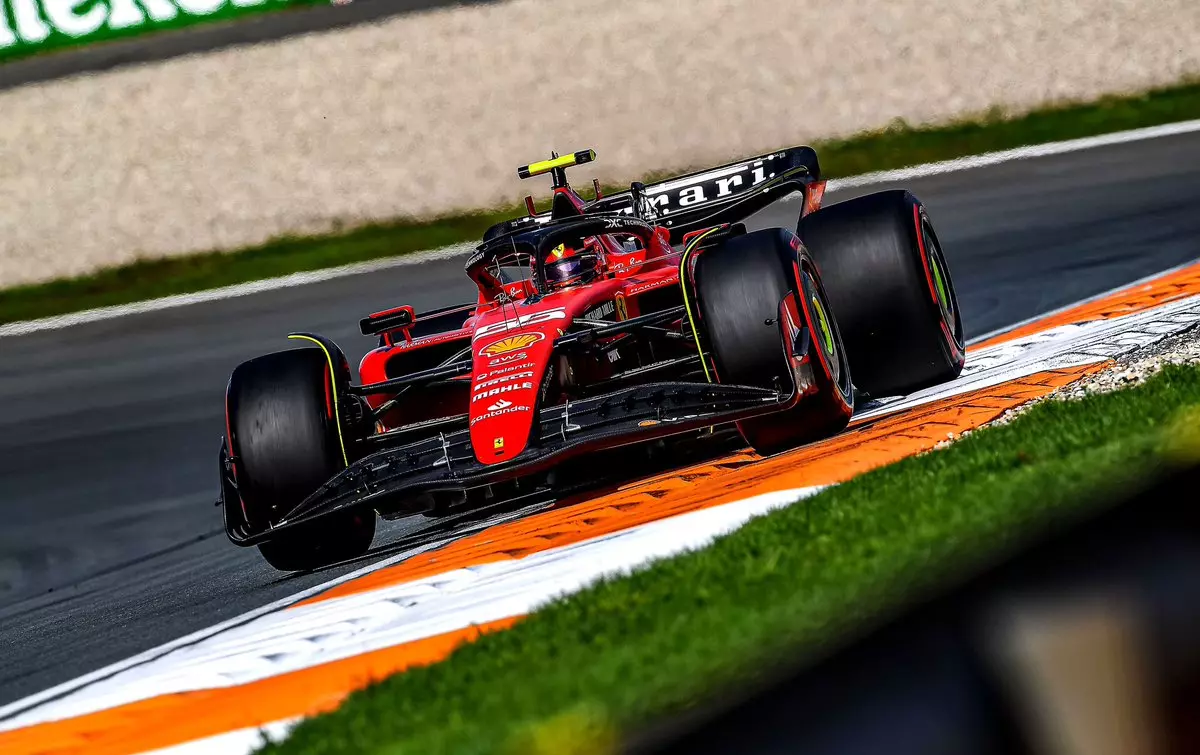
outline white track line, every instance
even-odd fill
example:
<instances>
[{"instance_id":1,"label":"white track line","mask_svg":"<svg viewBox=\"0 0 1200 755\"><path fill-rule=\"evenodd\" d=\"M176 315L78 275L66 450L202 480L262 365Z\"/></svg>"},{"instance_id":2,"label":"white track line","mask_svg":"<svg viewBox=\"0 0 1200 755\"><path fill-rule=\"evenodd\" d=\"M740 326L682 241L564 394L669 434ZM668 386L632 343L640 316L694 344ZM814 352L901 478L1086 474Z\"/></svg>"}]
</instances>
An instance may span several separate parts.
<instances>
[{"instance_id":1,"label":"white track line","mask_svg":"<svg viewBox=\"0 0 1200 755\"><path fill-rule=\"evenodd\" d=\"M315 586L303 590L209 627L205 628L89 673L0 707L0 729L3 729L3 721L33 707L119 673L135 666L151 662L168 653L204 640L211 636L248 622L261 616L281 610L300 601L326 591L333 587L406 560L427 551L440 548L456 540L510 520L518 518L528 513L528 508L518 511L481 520L463 531L434 540L420 546L406 550Z\"/></svg>"},{"instance_id":2,"label":"white track line","mask_svg":"<svg viewBox=\"0 0 1200 755\"><path fill-rule=\"evenodd\" d=\"M600 579L624 575L651 562L707 546L716 538L734 531L753 518L814 495L822 485L771 492L646 523L514 559L465 567L330 601L266 614L197 642L99 682L73 696L64 696L0 723L0 732L87 714L169 694L242 685L497 620L526 615L553 600L580 590Z\"/></svg>"},{"instance_id":3,"label":"white track line","mask_svg":"<svg viewBox=\"0 0 1200 755\"><path fill-rule=\"evenodd\" d=\"M901 181L991 166L1012 161L1043 157L1132 142L1178 135L1200 131L1200 119L1070 140L1033 145L887 171L868 173L842 179L830 180L827 190L842 190L883 183Z\"/></svg>"},{"instance_id":4,"label":"white track line","mask_svg":"<svg viewBox=\"0 0 1200 755\"><path fill-rule=\"evenodd\" d=\"M237 753L253 753L269 743L281 742L301 719L297 718L270 723L260 728L245 728L145 753L145 755L233 755Z\"/></svg>"},{"instance_id":5,"label":"white track line","mask_svg":"<svg viewBox=\"0 0 1200 755\"><path fill-rule=\"evenodd\" d=\"M1086 298L993 330L968 340L967 345L976 344L1044 319L1050 318L1074 308L1088 304L1118 292L1133 289L1197 264L1200 258L1196 258L1167 269L1143 277L1134 281L1119 285Z\"/></svg>"},{"instance_id":6,"label":"white track line","mask_svg":"<svg viewBox=\"0 0 1200 755\"><path fill-rule=\"evenodd\" d=\"M462 256L474 248L475 242L469 242L383 259L318 270L302 272L218 288L125 304L87 310L33 320L21 321L0 325L0 338L58 329L131 315L244 296L280 289L317 283L338 278L375 272L408 265Z\"/></svg>"},{"instance_id":7,"label":"white track line","mask_svg":"<svg viewBox=\"0 0 1200 755\"><path fill-rule=\"evenodd\" d=\"M465 255L475 243L462 243L427 251L374 261L294 274L197 292L126 304L99 308L45 318L0 325L0 338L63 328L130 315L249 295L279 289L310 284L348 276L374 272L401 266ZM1200 119L1071 140L1030 146L892 170L870 173L830 181L826 189L831 192L980 168L1012 161L1036 158L1200 131Z\"/></svg>"}]
</instances>

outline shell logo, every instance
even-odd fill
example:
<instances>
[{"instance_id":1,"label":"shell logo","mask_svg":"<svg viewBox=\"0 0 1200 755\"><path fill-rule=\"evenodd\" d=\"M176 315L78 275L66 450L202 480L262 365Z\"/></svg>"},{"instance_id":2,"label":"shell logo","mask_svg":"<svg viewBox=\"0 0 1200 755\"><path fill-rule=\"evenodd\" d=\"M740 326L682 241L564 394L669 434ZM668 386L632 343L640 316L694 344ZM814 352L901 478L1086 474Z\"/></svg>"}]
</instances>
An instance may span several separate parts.
<instances>
[{"instance_id":1,"label":"shell logo","mask_svg":"<svg viewBox=\"0 0 1200 755\"><path fill-rule=\"evenodd\" d=\"M502 338L485 346L478 351L479 355L483 357L493 357L526 348L546 338L542 333L526 333Z\"/></svg>"}]
</instances>

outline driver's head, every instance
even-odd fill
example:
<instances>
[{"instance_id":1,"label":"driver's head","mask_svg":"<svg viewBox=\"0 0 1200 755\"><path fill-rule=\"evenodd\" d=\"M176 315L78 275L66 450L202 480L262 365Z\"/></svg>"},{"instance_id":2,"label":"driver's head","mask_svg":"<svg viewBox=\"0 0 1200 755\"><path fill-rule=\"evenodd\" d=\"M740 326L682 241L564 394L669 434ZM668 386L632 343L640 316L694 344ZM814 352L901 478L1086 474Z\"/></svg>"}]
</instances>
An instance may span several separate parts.
<instances>
[{"instance_id":1,"label":"driver's head","mask_svg":"<svg viewBox=\"0 0 1200 755\"><path fill-rule=\"evenodd\" d=\"M546 288L551 291L588 282L596 278L598 259L595 252L586 248L578 250L564 244L560 244L552 250L545 260Z\"/></svg>"}]
</instances>

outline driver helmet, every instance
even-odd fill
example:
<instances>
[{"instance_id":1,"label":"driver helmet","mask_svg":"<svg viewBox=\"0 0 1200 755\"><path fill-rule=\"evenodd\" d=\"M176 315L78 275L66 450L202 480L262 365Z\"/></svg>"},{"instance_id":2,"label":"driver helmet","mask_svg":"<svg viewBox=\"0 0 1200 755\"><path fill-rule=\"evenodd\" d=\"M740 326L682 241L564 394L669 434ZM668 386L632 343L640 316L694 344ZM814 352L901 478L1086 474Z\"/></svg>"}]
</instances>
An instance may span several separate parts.
<instances>
[{"instance_id":1,"label":"driver helmet","mask_svg":"<svg viewBox=\"0 0 1200 755\"><path fill-rule=\"evenodd\" d=\"M598 256L594 251L586 247L578 250L564 244L560 244L550 252L545 260L545 273L547 289L551 291L590 282L597 276Z\"/></svg>"}]
</instances>

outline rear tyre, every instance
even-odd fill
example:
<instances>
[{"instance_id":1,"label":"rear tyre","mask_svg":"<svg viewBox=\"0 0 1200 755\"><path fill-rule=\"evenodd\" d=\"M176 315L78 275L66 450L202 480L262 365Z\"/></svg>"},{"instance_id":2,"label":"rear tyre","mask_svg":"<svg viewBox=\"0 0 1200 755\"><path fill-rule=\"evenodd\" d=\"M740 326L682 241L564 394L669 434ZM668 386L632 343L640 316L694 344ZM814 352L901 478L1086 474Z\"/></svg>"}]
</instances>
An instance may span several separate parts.
<instances>
[{"instance_id":1,"label":"rear tyre","mask_svg":"<svg viewBox=\"0 0 1200 755\"><path fill-rule=\"evenodd\" d=\"M749 445L763 456L834 435L844 429L853 411L853 392L844 346L815 265L803 250L796 252L790 242L796 238L783 229L770 229L733 237L716 248L704 251L696 260L695 277L697 306L720 382L785 390L793 379L806 384L810 393L790 410L740 422L738 426ZM801 360L805 354L793 354L779 332L780 303L790 296L795 327L808 329L806 362L797 369L792 359Z\"/></svg>"},{"instance_id":2,"label":"rear tyre","mask_svg":"<svg viewBox=\"0 0 1200 755\"><path fill-rule=\"evenodd\" d=\"M241 504L248 523L254 530L266 529L344 467L345 462L335 414L332 377L324 353L314 348L269 354L240 364L231 376L227 390L227 412L229 440ZM285 571L307 571L361 555L369 549L376 527L374 512L344 511L330 515L310 524L285 529L258 547L263 556L273 567Z\"/></svg>"},{"instance_id":3,"label":"rear tyre","mask_svg":"<svg viewBox=\"0 0 1200 755\"><path fill-rule=\"evenodd\" d=\"M921 203L908 191L897 190L876 193L832 205L799 220L798 234L820 268L830 301L842 330L856 387L871 396L903 395L956 378L962 370L965 357L962 323L952 280L933 227Z\"/></svg>"}]
</instances>

